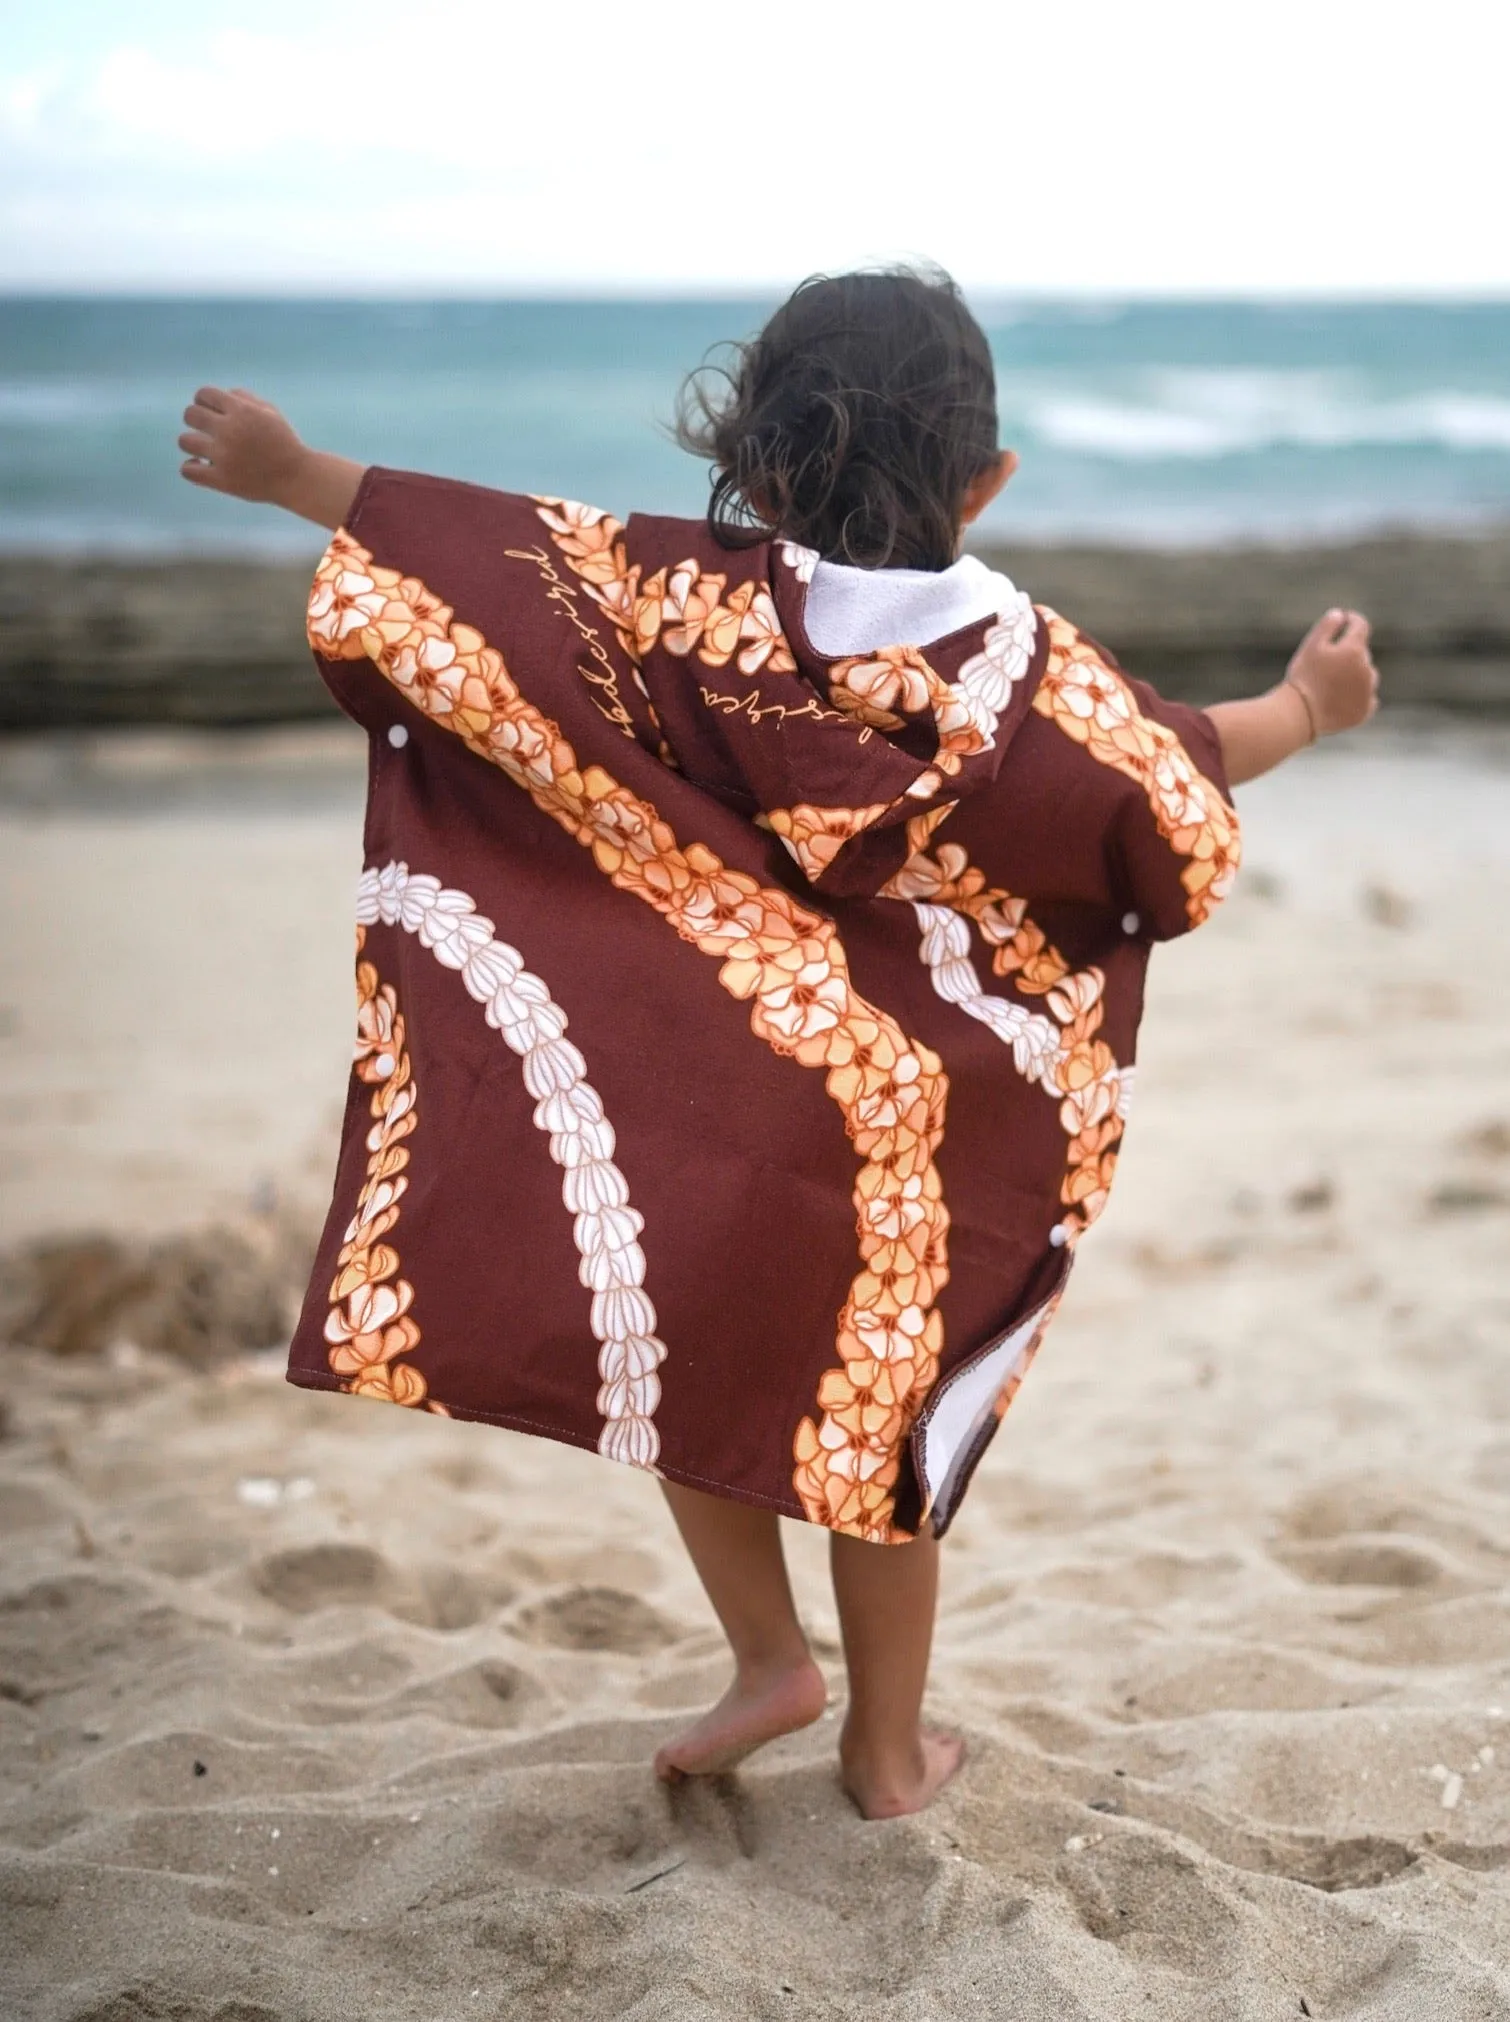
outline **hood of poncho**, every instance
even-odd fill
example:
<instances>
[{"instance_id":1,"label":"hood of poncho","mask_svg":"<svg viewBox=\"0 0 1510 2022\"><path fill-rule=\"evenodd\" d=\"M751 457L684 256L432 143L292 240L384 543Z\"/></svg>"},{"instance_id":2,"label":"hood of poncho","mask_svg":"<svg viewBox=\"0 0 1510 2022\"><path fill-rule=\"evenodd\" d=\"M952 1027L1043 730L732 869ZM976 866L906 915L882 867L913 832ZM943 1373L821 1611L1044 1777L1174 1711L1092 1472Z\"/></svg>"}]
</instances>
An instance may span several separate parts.
<instances>
[{"instance_id":1,"label":"hood of poncho","mask_svg":"<svg viewBox=\"0 0 1510 2022\"><path fill-rule=\"evenodd\" d=\"M703 529L685 521L636 516L621 530L588 509L553 502L557 542L589 547L579 562L603 555L597 597L631 648L659 757L692 782L779 837L807 881L835 897L877 893L927 834L962 802L990 788L1030 704L1048 649L1032 602L1007 579L972 564L963 602L985 612L925 645L907 640L844 654L820 651L809 632L808 602L819 558L810 550L782 541L736 551L718 550ZM915 572L895 572L896 581L878 575L873 619L895 616L898 630L925 627L952 606L941 578L936 596ZM851 625L859 585L842 584Z\"/></svg>"}]
</instances>

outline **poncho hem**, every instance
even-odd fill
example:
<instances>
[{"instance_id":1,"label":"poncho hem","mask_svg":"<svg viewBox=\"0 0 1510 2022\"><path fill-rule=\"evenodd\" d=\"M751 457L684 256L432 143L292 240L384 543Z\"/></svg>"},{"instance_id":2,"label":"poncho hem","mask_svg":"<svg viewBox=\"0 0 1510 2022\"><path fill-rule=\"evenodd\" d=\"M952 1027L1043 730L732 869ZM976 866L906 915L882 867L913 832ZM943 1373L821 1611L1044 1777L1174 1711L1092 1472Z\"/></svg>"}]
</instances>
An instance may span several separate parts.
<instances>
[{"instance_id":1,"label":"poncho hem","mask_svg":"<svg viewBox=\"0 0 1510 2022\"><path fill-rule=\"evenodd\" d=\"M595 1440L581 1432L519 1415L449 1404L430 1393L439 1409L434 1415L516 1431L527 1436L548 1438L602 1458L614 1458L603 1453ZM796 1497L784 1501L755 1491L733 1486L723 1480L699 1475L679 1465L658 1465L653 1469L636 1468L634 1462L618 1462L623 1466L730 1500L770 1510L799 1522L809 1521ZM349 1396L356 1395L339 1376L315 1370L290 1368L285 1373L285 1381L296 1387Z\"/></svg>"}]
</instances>

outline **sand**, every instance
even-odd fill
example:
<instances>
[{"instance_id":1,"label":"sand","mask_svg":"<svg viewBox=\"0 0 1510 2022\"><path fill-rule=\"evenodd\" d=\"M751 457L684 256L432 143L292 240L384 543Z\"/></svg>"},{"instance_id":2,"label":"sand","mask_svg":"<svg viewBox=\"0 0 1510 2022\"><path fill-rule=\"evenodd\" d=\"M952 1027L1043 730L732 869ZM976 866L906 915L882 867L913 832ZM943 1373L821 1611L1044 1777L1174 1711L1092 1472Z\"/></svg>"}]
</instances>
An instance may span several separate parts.
<instances>
[{"instance_id":1,"label":"sand","mask_svg":"<svg viewBox=\"0 0 1510 2022\"><path fill-rule=\"evenodd\" d=\"M648 1772L652 1749L722 1686L720 1642L648 1479L546 1443L288 1389L273 1341L187 1363L119 1334L94 1353L3 1349L8 1428L0 1450L0 2014L44 2022L437 2022L582 2018L1268 2022L1305 2015L1376 2022L1510 2017L1510 754L1504 734L1403 727L1326 748L1244 793L1252 870L1219 921L1157 962L1137 1106L1116 1199L950 1541L931 1708L969 1737L965 1773L922 1818L863 1824L834 1781L835 1712L722 1781L667 1795ZM270 1259L320 1200L342 1086L359 779L339 729L228 747L175 740L12 748L1 757L0 1212L8 1241L93 1228L145 1246L218 1224ZM789 1530L818 1655L842 1687L819 1533Z\"/></svg>"}]
</instances>

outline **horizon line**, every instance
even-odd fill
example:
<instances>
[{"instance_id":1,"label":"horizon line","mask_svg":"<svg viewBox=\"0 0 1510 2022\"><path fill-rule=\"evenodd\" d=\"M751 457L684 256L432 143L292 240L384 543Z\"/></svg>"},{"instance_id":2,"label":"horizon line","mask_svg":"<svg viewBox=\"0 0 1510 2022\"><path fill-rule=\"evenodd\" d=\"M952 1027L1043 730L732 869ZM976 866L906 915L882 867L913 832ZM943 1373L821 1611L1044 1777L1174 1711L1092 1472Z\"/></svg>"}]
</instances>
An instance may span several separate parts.
<instances>
[{"instance_id":1,"label":"horizon line","mask_svg":"<svg viewBox=\"0 0 1510 2022\"><path fill-rule=\"evenodd\" d=\"M396 284L386 288L322 288L296 283L223 284L197 289L146 284L14 283L0 278L0 302L295 303L388 306L453 304L457 306L604 304L664 305L751 304L783 299L794 283L774 282L696 288L675 284L629 288L607 283L516 283L485 290L445 285ZM1308 286L1215 290L1188 288L1058 288L996 284L978 286L959 284L970 300L1004 305L1118 308L1158 304L1191 306L1510 307L1510 282L1496 287L1415 287L1322 289Z\"/></svg>"}]
</instances>

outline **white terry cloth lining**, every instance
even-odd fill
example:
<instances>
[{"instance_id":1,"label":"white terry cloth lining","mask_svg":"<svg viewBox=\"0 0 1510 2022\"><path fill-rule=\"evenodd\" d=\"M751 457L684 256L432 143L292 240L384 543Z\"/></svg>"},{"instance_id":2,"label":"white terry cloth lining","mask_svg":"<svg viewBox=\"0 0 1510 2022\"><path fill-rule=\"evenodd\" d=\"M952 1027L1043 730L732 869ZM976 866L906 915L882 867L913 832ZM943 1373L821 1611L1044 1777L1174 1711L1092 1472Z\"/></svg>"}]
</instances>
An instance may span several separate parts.
<instances>
[{"instance_id":1,"label":"white terry cloth lining","mask_svg":"<svg viewBox=\"0 0 1510 2022\"><path fill-rule=\"evenodd\" d=\"M992 1414L996 1399L1027 1353L1045 1314L1041 1305L1007 1335L944 1382L937 1391L922 1430L921 1469L926 1511L937 1508L947 1517L955 1498L958 1468L968 1458L976 1438Z\"/></svg>"},{"instance_id":2,"label":"white terry cloth lining","mask_svg":"<svg viewBox=\"0 0 1510 2022\"><path fill-rule=\"evenodd\" d=\"M1002 615L1014 605L1018 592L1009 579L968 554L940 572L905 569L866 569L818 560L814 566L803 617L808 639L818 652L831 656L863 654L890 645L926 646L980 620Z\"/></svg>"}]
</instances>

